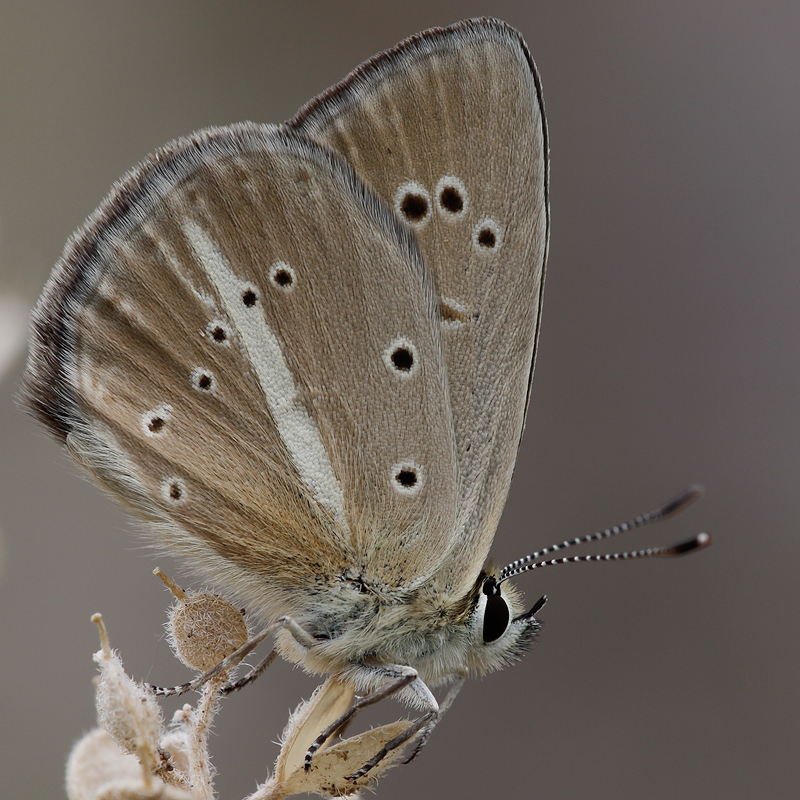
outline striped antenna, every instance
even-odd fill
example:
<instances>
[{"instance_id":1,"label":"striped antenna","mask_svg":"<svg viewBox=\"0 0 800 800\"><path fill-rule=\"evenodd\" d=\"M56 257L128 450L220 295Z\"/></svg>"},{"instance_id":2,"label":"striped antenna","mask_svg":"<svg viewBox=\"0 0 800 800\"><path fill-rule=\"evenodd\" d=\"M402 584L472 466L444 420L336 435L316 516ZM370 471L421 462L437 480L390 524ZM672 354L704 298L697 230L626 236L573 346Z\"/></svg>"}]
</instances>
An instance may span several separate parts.
<instances>
[{"instance_id":1,"label":"striped antenna","mask_svg":"<svg viewBox=\"0 0 800 800\"><path fill-rule=\"evenodd\" d=\"M542 557L562 549L611 537L672 516L683 510L700 497L703 493L703 487L699 485L692 485L659 508L607 529L552 545L508 564L503 569L497 582L499 584L522 573L544 566L583 561L605 561L657 557L671 557L683 555L711 544L711 536L706 533L701 533L689 540L664 548L650 548L645 550L601 555L590 555L559 558L542 561Z\"/></svg>"}]
</instances>

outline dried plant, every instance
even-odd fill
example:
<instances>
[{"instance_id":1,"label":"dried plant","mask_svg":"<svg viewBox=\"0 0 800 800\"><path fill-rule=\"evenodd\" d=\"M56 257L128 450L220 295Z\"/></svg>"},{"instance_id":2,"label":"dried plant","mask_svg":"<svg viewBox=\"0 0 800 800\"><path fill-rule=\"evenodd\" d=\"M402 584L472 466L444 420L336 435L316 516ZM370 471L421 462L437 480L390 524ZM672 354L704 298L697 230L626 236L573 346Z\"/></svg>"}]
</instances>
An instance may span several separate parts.
<instances>
[{"instance_id":1,"label":"dried plant","mask_svg":"<svg viewBox=\"0 0 800 800\"><path fill-rule=\"evenodd\" d=\"M186 592L156 569L177 599L168 614L168 639L177 657L197 674L195 680L173 690L157 690L128 676L118 653L113 650L100 613L92 617L100 632L101 648L94 657L100 673L96 680L96 704L99 727L90 731L75 746L68 761L66 783L69 800L212 800L215 796L208 740L216 712L224 695L254 678L271 660L270 656L242 680L234 681L236 664L263 637L250 638L243 614L224 599L210 592ZM316 753L308 766L307 752L319 735L352 705L353 687L331 676L291 716L281 737L281 749L272 775L244 800L280 800L293 794L309 793L332 797L352 796L360 789L371 785L401 758L402 748L392 751L364 776L354 780L351 775L413 724L405 718L335 743L332 736ZM166 725L157 697L196 688L201 694L195 705L185 704Z\"/></svg>"}]
</instances>

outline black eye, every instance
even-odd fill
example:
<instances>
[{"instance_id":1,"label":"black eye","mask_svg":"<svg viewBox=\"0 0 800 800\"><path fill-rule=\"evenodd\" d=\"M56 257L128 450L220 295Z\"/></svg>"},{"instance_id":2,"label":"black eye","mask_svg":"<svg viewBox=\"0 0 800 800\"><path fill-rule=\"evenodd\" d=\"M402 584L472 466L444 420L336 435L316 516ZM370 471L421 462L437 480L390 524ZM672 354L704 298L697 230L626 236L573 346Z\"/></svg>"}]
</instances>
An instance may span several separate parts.
<instances>
[{"instance_id":1,"label":"black eye","mask_svg":"<svg viewBox=\"0 0 800 800\"><path fill-rule=\"evenodd\" d=\"M483 627L483 641L487 644L497 640L504 634L508 627L510 620L510 611L507 603L505 599L500 593L495 594L487 594L484 614Z\"/></svg>"}]
</instances>

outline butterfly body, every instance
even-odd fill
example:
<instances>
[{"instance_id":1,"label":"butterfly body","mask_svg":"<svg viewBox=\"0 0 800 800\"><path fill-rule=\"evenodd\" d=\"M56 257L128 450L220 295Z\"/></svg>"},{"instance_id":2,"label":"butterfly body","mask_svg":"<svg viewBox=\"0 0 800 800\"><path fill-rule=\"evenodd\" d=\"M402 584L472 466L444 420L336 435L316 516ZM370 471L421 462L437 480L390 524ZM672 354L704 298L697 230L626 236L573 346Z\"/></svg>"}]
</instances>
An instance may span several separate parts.
<instances>
[{"instance_id":1,"label":"butterfly body","mask_svg":"<svg viewBox=\"0 0 800 800\"><path fill-rule=\"evenodd\" d=\"M277 636L281 653L311 671L342 676L359 691L375 691L398 666L415 669L417 678L396 695L421 709L436 707L427 685L499 668L518 655L539 627L507 585L498 609L499 588L485 563L507 494L526 411L537 338L548 237L547 141L538 76L520 35L497 20L475 20L419 35L367 63L281 126L242 123L204 131L169 144L127 175L69 243L37 308L27 379L28 403L85 469L140 517L157 545L176 553L267 622L290 617L292 625ZM500 614L496 632L487 633L488 610Z\"/></svg>"}]
</instances>

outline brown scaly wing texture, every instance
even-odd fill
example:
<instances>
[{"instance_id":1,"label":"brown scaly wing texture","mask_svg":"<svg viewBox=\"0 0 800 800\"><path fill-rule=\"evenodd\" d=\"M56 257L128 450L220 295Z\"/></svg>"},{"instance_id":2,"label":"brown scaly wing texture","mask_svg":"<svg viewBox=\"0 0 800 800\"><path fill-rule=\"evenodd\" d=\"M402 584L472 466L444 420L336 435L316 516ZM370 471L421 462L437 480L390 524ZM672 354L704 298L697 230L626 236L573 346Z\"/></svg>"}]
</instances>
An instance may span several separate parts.
<instances>
[{"instance_id":1,"label":"brown scaly wing texture","mask_svg":"<svg viewBox=\"0 0 800 800\"><path fill-rule=\"evenodd\" d=\"M353 167L416 233L427 266L433 274L441 315L442 336L458 454L458 520L450 565L439 573L452 590L461 592L471 585L487 554L506 499L525 416L537 340L549 228L547 138L538 74L520 34L497 20L479 19L425 32L372 59L300 111L289 125L344 156Z\"/></svg>"},{"instance_id":2,"label":"brown scaly wing texture","mask_svg":"<svg viewBox=\"0 0 800 800\"><path fill-rule=\"evenodd\" d=\"M435 295L413 238L340 159L294 133L273 127L246 123L196 134L165 147L124 178L68 245L36 310L26 388L29 405L94 476L151 525L157 539L238 592L267 616L290 612L301 618L315 606L315 594L349 579L392 590L422 580L449 548L455 524L456 476L455 452Z\"/></svg>"}]
</instances>

